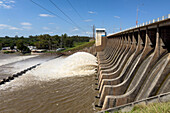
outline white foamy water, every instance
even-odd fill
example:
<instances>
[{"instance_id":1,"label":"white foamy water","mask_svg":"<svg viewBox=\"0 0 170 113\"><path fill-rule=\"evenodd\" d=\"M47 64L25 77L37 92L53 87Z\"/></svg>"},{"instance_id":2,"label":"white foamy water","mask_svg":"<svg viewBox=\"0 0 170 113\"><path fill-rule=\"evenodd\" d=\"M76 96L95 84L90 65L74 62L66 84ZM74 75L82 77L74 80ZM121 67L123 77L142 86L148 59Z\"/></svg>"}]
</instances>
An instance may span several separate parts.
<instances>
[{"instance_id":1,"label":"white foamy water","mask_svg":"<svg viewBox=\"0 0 170 113\"><path fill-rule=\"evenodd\" d=\"M28 56L15 56L11 58L0 59L0 66L5 65L11 63L17 62L18 61L25 60L31 58L39 56L37 55L30 55Z\"/></svg>"},{"instance_id":2,"label":"white foamy water","mask_svg":"<svg viewBox=\"0 0 170 113\"><path fill-rule=\"evenodd\" d=\"M41 80L45 80L56 79L65 77L78 76L91 75L95 73L95 67L97 66L96 61L96 57L88 53L84 52L78 52L66 58L61 61L60 59L55 59L45 63L38 67L37 67L35 71L30 71L30 75L31 74Z\"/></svg>"},{"instance_id":3,"label":"white foamy water","mask_svg":"<svg viewBox=\"0 0 170 113\"><path fill-rule=\"evenodd\" d=\"M83 52L79 52L65 58L63 57L57 58L44 63L32 70L23 75L18 78L16 78L12 81L0 86L0 90L7 90L5 89L13 90L17 88L22 88L22 86L28 86L30 85L39 83L41 81L48 81L62 78L66 77L81 76L86 76L91 75L95 73L95 69L97 65L96 62L96 57L88 53Z\"/></svg>"}]
</instances>

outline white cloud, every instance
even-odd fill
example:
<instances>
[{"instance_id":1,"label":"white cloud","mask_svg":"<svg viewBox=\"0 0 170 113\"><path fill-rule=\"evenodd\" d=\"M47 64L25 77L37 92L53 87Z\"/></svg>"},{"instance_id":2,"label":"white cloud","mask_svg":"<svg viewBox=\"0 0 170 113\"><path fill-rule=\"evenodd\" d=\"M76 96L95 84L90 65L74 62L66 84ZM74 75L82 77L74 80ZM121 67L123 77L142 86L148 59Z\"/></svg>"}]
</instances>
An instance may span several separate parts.
<instances>
[{"instance_id":1,"label":"white cloud","mask_svg":"<svg viewBox=\"0 0 170 113\"><path fill-rule=\"evenodd\" d=\"M8 27L8 25L2 24L0 24L0 27Z\"/></svg>"},{"instance_id":2,"label":"white cloud","mask_svg":"<svg viewBox=\"0 0 170 113\"><path fill-rule=\"evenodd\" d=\"M79 30L78 28L73 28L72 32L76 31L80 31Z\"/></svg>"},{"instance_id":3,"label":"white cloud","mask_svg":"<svg viewBox=\"0 0 170 113\"><path fill-rule=\"evenodd\" d=\"M21 28L25 29L29 30L33 28L29 26L25 26Z\"/></svg>"},{"instance_id":4,"label":"white cloud","mask_svg":"<svg viewBox=\"0 0 170 113\"><path fill-rule=\"evenodd\" d=\"M92 35L94 33L90 32L86 32L87 35Z\"/></svg>"},{"instance_id":5,"label":"white cloud","mask_svg":"<svg viewBox=\"0 0 170 113\"><path fill-rule=\"evenodd\" d=\"M16 2L12 0L7 3L14 3Z\"/></svg>"},{"instance_id":6,"label":"white cloud","mask_svg":"<svg viewBox=\"0 0 170 113\"><path fill-rule=\"evenodd\" d=\"M89 14L95 14L97 12L92 11L88 11Z\"/></svg>"},{"instance_id":7,"label":"white cloud","mask_svg":"<svg viewBox=\"0 0 170 113\"><path fill-rule=\"evenodd\" d=\"M114 18L119 18L117 19L121 18L118 16L114 16Z\"/></svg>"},{"instance_id":8,"label":"white cloud","mask_svg":"<svg viewBox=\"0 0 170 113\"><path fill-rule=\"evenodd\" d=\"M19 28L10 26L9 29L14 30L21 30Z\"/></svg>"},{"instance_id":9,"label":"white cloud","mask_svg":"<svg viewBox=\"0 0 170 113\"><path fill-rule=\"evenodd\" d=\"M39 14L39 16L44 17L55 17L53 15L45 14Z\"/></svg>"},{"instance_id":10,"label":"white cloud","mask_svg":"<svg viewBox=\"0 0 170 113\"><path fill-rule=\"evenodd\" d=\"M47 34L54 34L54 32L47 32Z\"/></svg>"},{"instance_id":11,"label":"white cloud","mask_svg":"<svg viewBox=\"0 0 170 113\"><path fill-rule=\"evenodd\" d=\"M12 8L12 6L4 4L0 4L0 6L6 9L8 9Z\"/></svg>"},{"instance_id":12,"label":"white cloud","mask_svg":"<svg viewBox=\"0 0 170 113\"><path fill-rule=\"evenodd\" d=\"M0 28L3 29L16 30L21 30L21 29L16 27L4 24L0 24Z\"/></svg>"},{"instance_id":13,"label":"white cloud","mask_svg":"<svg viewBox=\"0 0 170 113\"><path fill-rule=\"evenodd\" d=\"M4 1L1 0L0 3L0 8L10 9L13 8L11 7L15 5L12 5L16 2L13 0L2 0Z\"/></svg>"},{"instance_id":14,"label":"white cloud","mask_svg":"<svg viewBox=\"0 0 170 113\"><path fill-rule=\"evenodd\" d=\"M42 27L42 29L47 30L51 29L47 27Z\"/></svg>"},{"instance_id":15,"label":"white cloud","mask_svg":"<svg viewBox=\"0 0 170 113\"><path fill-rule=\"evenodd\" d=\"M27 22L23 22L19 24L22 24L20 25L28 26L33 25L31 23Z\"/></svg>"},{"instance_id":16,"label":"white cloud","mask_svg":"<svg viewBox=\"0 0 170 113\"><path fill-rule=\"evenodd\" d=\"M83 20L86 22L94 21L91 19L86 19L88 20Z\"/></svg>"}]
</instances>

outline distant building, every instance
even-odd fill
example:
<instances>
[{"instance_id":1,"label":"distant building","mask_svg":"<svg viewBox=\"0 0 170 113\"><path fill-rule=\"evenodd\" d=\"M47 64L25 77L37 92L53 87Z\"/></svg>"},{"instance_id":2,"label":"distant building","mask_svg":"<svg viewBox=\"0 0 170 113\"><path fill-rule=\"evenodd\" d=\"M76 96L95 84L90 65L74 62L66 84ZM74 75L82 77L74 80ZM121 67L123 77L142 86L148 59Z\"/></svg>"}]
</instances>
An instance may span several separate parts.
<instances>
[{"instance_id":1,"label":"distant building","mask_svg":"<svg viewBox=\"0 0 170 113\"><path fill-rule=\"evenodd\" d=\"M26 46L31 50L36 49L36 46Z\"/></svg>"},{"instance_id":2,"label":"distant building","mask_svg":"<svg viewBox=\"0 0 170 113\"><path fill-rule=\"evenodd\" d=\"M101 38L106 36L106 32L105 28L96 28L96 38L95 36L96 40L96 46L100 46L101 44Z\"/></svg>"},{"instance_id":3,"label":"distant building","mask_svg":"<svg viewBox=\"0 0 170 113\"><path fill-rule=\"evenodd\" d=\"M10 47L2 47L2 50L10 50Z\"/></svg>"}]
</instances>

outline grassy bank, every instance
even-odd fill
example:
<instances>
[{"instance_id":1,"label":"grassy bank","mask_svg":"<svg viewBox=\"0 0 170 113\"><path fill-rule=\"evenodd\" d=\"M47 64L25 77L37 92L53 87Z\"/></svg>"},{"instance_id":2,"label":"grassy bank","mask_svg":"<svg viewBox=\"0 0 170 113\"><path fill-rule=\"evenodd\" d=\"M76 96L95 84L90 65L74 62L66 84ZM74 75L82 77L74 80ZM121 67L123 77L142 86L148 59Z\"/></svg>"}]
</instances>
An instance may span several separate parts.
<instances>
[{"instance_id":1,"label":"grassy bank","mask_svg":"<svg viewBox=\"0 0 170 113\"><path fill-rule=\"evenodd\" d=\"M128 113L170 113L170 102L165 102L167 103L155 103L147 105L135 105L131 111L129 112L125 112ZM123 113L119 111L117 112L114 113ZM105 112L108 113L110 112Z\"/></svg>"},{"instance_id":2,"label":"grassy bank","mask_svg":"<svg viewBox=\"0 0 170 113\"><path fill-rule=\"evenodd\" d=\"M74 43L74 47L70 48L65 48L65 50L59 51L58 52L54 51L48 51L45 53L55 53L60 54L69 55L78 51L80 51L84 49L85 48L86 48L90 47L94 45L95 41L90 41L92 42L82 42Z\"/></svg>"},{"instance_id":3,"label":"grassy bank","mask_svg":"<svg viewBox=\"0 0 170 113\"><path fill-rule=\"evenodd\" d=\"M62 52L75 51L81 50L87 47L91 47L95 42L96 41L93 41L89 42L85 42L77 43L73 46L75 47L69 48L64 49L66 50L60 51Z\"/></svg>"}]
</instances>

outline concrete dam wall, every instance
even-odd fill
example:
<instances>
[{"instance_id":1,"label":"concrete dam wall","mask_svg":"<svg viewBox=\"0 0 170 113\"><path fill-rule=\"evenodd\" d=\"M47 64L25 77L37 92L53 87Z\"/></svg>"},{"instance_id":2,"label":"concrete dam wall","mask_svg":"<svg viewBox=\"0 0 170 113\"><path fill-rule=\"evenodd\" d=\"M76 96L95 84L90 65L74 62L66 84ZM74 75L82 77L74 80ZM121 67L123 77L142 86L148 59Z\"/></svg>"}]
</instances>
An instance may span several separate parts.
<instances>
[{"instance_id":1,"label":"concrete dam wall","mask_svg":"<svg viewBox=\"0 0 170 113\"><path fill-rule=\"evenodd\" d=\"M170 46L167 44L170 44L170 19L168 18L163 20L150 23L146 25L140 26L123 31L110 35L106 37L102 37L102 42L100 46L96 47L98 62L97 77L98 81L98 85L97 89L99 92L97 97L99 98L98 106L102 107L102 111L103 110L110 108L116 107L127 104L132 102L137 101L148 98L165 93L169 93L170 91Z\"/></svg>"}]
</instances>

